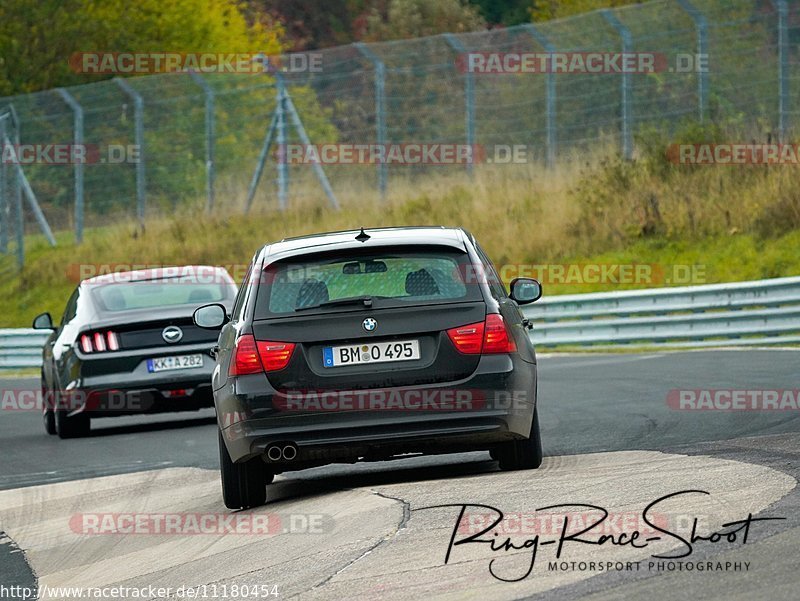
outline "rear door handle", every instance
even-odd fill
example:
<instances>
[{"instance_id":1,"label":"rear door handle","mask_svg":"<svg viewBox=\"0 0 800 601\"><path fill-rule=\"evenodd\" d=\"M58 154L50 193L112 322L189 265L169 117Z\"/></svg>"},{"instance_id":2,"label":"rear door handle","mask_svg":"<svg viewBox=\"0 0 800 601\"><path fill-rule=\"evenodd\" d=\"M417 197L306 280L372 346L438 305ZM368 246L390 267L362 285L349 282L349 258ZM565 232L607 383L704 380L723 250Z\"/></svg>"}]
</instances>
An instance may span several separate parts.
<instances>
[{"instance_id":1,"label":"rear door handle","mask_svg":"<svg viewBox=\"0 0 800 601\"><path fill-rule=\"evenodd\" d=\"M533 330L533 325L530 320L526 318L522 320L522 325L529 330Z\"/></svg>"},{"instance_id":2,"label":"rear door handle","mask_svg":"<svg viewBox=\"0 0 800 601\"><path fill-rule=\"evenodd\" d=\"M216 358L218 354L220 349L219 345L213 345L209 350L209 352L212 358Z\"/></svg>"}]
</instances>

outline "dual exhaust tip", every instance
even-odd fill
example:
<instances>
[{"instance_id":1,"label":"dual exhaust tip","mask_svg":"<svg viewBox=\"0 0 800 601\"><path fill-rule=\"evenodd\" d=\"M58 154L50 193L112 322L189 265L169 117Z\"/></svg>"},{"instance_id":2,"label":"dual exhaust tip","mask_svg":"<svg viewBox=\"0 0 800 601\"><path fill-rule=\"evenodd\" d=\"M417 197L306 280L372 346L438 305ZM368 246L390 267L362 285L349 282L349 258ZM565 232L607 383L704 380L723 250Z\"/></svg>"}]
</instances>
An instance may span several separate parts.
<instances>
[{"instance_id":1,"label":"dual exhaust tip","mask_svg":"<svg viewBox=\"0 0 800 601\"><path fill-rule=\"evenodd\" d=\"M292 461L297 457L298 451L297 446L293 443L277 443L268 447L266 453L267 458L273 462L282 461Z\"/></svg>"}]
</instances>

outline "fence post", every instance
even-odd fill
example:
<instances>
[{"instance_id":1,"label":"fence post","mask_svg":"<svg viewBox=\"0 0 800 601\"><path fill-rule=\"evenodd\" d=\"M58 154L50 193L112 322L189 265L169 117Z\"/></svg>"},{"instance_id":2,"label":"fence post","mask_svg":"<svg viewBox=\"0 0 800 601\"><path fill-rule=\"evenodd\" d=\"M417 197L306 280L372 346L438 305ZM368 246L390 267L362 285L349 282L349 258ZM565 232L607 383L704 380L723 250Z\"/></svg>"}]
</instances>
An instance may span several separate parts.
<instances>
[{"instance_id":1,"label":"fence post","mask_svg":"<svg viewBox=\"0 0 800 601\"><path fill-rule=\"evenodd\" d=\"M357 50L368 60L373 64L375 75L375 98L376 128L377 144L382 148L386 143L385 87L385 65L381 59L362 43L359 42L354 44ZM381 199L385 201L387 188L388 170L388 166L385 161L378 161L378 172L379 188Z\"/></svg>"},{"instance_id":2,"label":"fence post","mask_svg":"<svg viewBox=\"0 0 800 601\"><path fill-rule=\"evenodd\" d=\"M206 80L200 74L190 70L189 74L195 83L203 89L205 97L205 120L206 154L206 180L207 202L206 210L210 213L213 210L215 197L215 95L213 90Z\"/></svg>"},{"instance_id":3,"label":"fence post","mask_svg":"<svg viewBox=\"0 0 800 601\"><path fill-rule=\"evenodd\" d=\"M113 79L126 95L132 99L134 104L134 142L137 147L138 153L138 159L136 167L137 211L138 220L141 226L144 226L146 195L145 160L144 147L144 138L143 113L144 105L142 96L123 79L117 77Z\"/></svg>"},{"instance_id":4,"label":"fence post","mask_svg":"<svg viewBox=\"0 0 800 601\"><path fill-rule=\"evenodd\" d=\"M706 57L708 52L707 47L707 21L704 15L695 7L691 4L690 0L676 0L680 6L690 17L693 20L697 34L697 40L696 44L698 57ZM698 81L698 100L699 122L703 122L707 111L708 93L708 74L705 67L697 71ZM697 65L697 59L693 62Z\"/></svg>"},{"instance_id":5,"label":"fence post","mask_svg":"<svg viewBox=\"0 0 800 601\"><path fill-rule=\"evenodd\" d=\"M275 132L277 127L278 113L277 104L260 152L258 162L249 186L245 209L245 213L249 213L252 205L258 184L262 175Z\"/></svg>"},{"instance_id":6,"label":"fence post","mask_svg":"<svg viewBox=\"0 0 800 601\"><path fill-rule=\"evenodd\" d=\"M73 167L74 173L74 203L75 231L76 241L79 245L83 240L84 214L84 168L85 152L78 154L73 153L74 163ZM82 148L84 141L84 114L81 106L76 99L63 88L59 88L55 90L73 111L73 143L76 148Z\"/></svg>"},{"instance_id":7,"label":"fence post","mask_svg":"<svg viewBox=\"0 0 800 601\"><path fill-rule=\"evenodd\" d=\"M6 254L8 247L8 228L11 226L7 209L8 205L7 199L8 193L7 185L8 179L8 169L5 160L5 151L6 123L9 117L8 113L0 114L0 253Z\"/></svg>"},{"instance_id":8,"label":"fence post","mask_svg":"<svg viewBox=\"0 0 800 601\"><path fill-rule=\"evenodd\" d=\"M15 175L13 189L13 196L15 219L15 230L17 258L18 267L22 269L25 261L24 240L24 219L22 199L22 169L16 156L16 150L20 145L20 128L19 119L13 105L9 105L10 116L13 129L13 139L9 139L5 134L3 141L9 141L14 145L15 169L13 169Z\"/></svg>"},{"instance_id":9,"label":"fence post","mask_svg":"<svg viewBox=\"0 0 800 601\"><path fill-rule=\"evenodd\" d=\"M789 95L789 54L788 5L786 0L771 0L778 13L778 67L779 89L779 130L781 142L785 140L788 127Z\"/></svg>"},{"instance_id":10,"label":"fence post","mask_svg":"<svg viewBox=\"0 0 800 601\"><path fill-rule=\"evenodd\" d=\"M311 146L311 142L305 129L292 99L284 87L284 109L288 116L291 120L296 132L302 143L307 148ZM340 207L326 174L319 162L313 161L311 165L329 201L334 209L338 210Z\"/></svg>"},{"instance_id":11,"label":"fence post","mask_svg":"<svg viewBox=\"0 0 800 601\"><path fill-rule=\"evenodd\" d=\"M545 82L546 88L546 126L547 148L547 167L552 168L555 164L555 160L557 148L556 113L556 83L554 70L551 67L548 71ZM540 46L552 57L556 51L555 47L544 34L543 34L532 24L526 24L524 27ZM552 60L547 63L552 66Z\"/></svg>"},{"instance_id":12,"label":"fence post","mask_svg":"<svg viewBox=\"0 0 800 601\"><path fill-rule=\"evenodd\" d=\"M631 74L624 69L621 74L621 120L622 148L623 156L628 160L632 158L633 147L632 130L632 97ZM603 9L599 12L605 19L619 34L622 42L622 52L625 54L632 52L632 37L629 30L625 27L613 13L607 9Z\"/></svg>"},{"instance_id":13,"label":"fence post","mask_svg":"<svg viewBox=\"0 0 800 601\"><path fill-rule=\"evenodd\" d=\"M278 160L277 171L278 169L278 198L280 210L285 210L287 206L289 178L287 158L287 139L286 132L287 128L286 109L286 95L285 84L280 76L276 77L277 89L277 102L276 109L277 121L276 126L277 130Z\"/></svg>"},{"instance_id":14,"label":"fence post","mask_svg":"<svg viewBox=\"0 0 800 601\"><path fill-rule=\"evenodd\" d=\"M465 121L465 135L466 143L470 149L470 160L466 165L467 172L472 176L474 167L475 153L475 98L474 75L469 67L469 60L460 62L465 65L464 75ZM457 53L466 54L466 49L459 39L450 33L445 33L444 37L449 46ZM459 60L455 61L456 67L459 63Z\"/></svg>"}]
</instances>

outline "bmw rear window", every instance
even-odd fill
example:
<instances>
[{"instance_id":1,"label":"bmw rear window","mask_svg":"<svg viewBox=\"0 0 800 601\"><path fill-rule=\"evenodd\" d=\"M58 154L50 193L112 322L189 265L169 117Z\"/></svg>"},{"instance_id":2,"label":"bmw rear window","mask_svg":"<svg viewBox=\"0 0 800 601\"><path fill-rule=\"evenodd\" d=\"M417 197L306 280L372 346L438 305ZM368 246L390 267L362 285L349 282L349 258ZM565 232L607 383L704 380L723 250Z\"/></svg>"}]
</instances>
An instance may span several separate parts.
<instances>
[{"instance_id":1,"label":"bmw rear window","mask_svg":"<svg viewBox=\"0 0 800 601\"><path fill-rule=\"evenodd\" d=\"M348 307L348 300L370 299L373 308L483 300L479 287L469 282L466 274L470 273L468 254L448 249L422 250L417 247L411 249L394 248L366 253L341 254L320 254L309 257L300 257L270 265L265 271L259 285L255 314L256 319L302 312L315 312Z\"/></svg>"}]
</instances>

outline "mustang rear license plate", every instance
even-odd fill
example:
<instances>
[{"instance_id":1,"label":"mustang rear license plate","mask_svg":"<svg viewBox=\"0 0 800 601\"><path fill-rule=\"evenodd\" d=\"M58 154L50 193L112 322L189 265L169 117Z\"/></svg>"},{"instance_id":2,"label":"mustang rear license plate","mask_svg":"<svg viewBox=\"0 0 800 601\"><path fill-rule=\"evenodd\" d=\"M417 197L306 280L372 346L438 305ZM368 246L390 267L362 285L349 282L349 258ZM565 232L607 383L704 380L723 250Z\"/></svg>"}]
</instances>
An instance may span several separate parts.
<instances>
[{"instance_id":1,"label":"mustang rear license plate","mask_svg":"<svg viewBox=\"0 0 800 601\"><path fill-rule=\"evenodd\" d=\"M323 367L336 367L352 365L398 361L415 360L420 358L419 340L408 340L406 341L397 341L347 345L323 348Z\"/></svg>"},{"instance_id":2,"label":"mustang rear license plate","mask_svg":"<svg viewBox=\"0 0 800 601\"><path fill-rule=\"evenodd\" d=\"M194 354L192 355L183 355L149 359L147 361L147 366L148 372L153 373L173 370L190 369L203 366L203 359L201 354Z\"/></svg>"}]
</instances>

